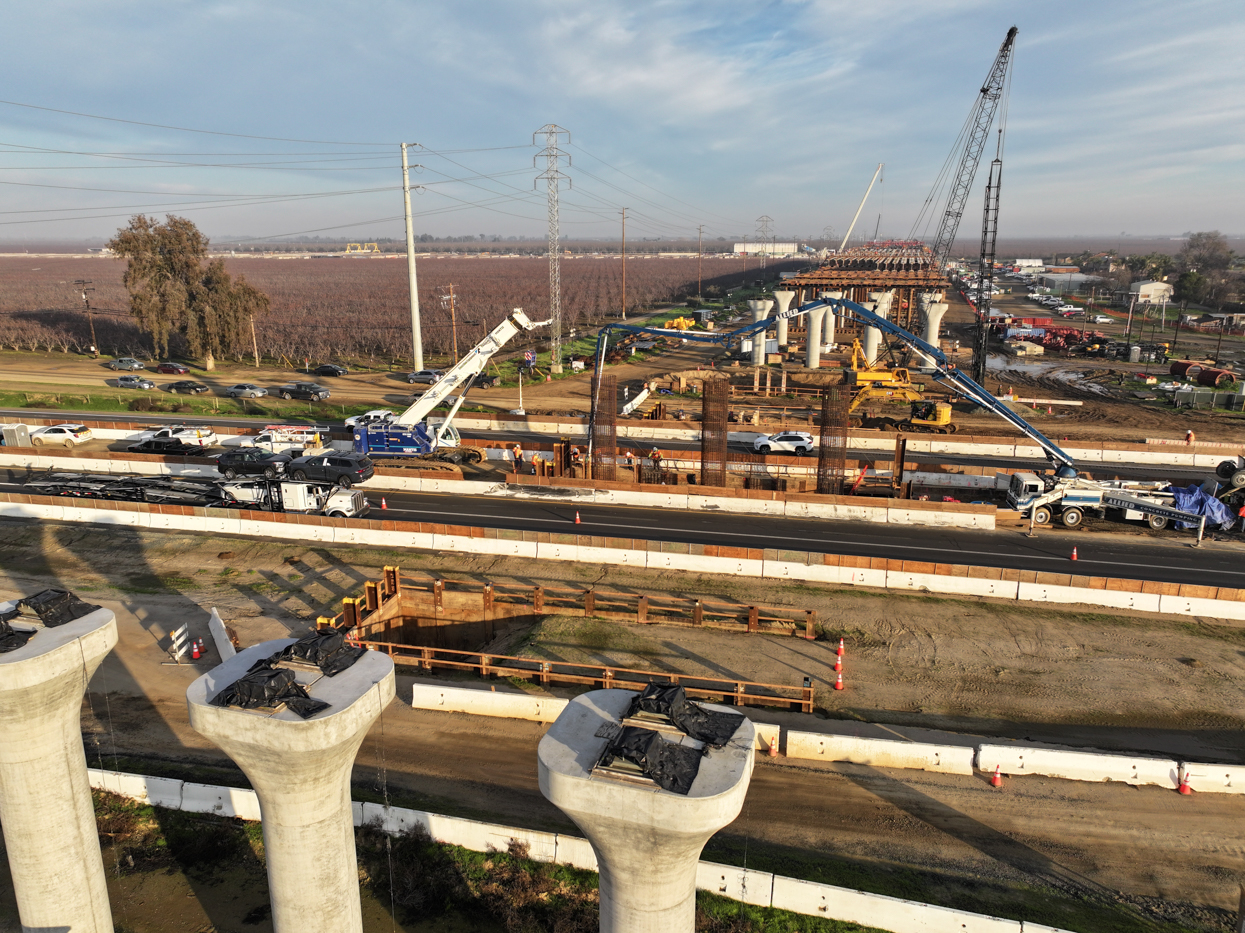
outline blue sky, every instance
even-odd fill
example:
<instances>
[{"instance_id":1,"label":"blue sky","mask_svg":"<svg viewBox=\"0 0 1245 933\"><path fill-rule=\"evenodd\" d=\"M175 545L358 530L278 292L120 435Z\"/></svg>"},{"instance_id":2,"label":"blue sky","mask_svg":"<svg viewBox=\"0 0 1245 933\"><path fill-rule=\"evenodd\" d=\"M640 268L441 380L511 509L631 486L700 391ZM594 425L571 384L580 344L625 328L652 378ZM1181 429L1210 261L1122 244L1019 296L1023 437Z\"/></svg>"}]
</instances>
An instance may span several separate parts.
<instances>
[{"instance_id":1,"label":"blue sky","mask_svg":"<svg viewBox=\"0 0 1245 933\"><path fill-rule=\"evenodd\" d=\"M1204 228L1245 233L1245 5L1238 0L1059 2L760 2L404 2L46 2L7 5L0 46L0 207L0 241L106 237L136 211L189 215L216 241L305 233L356 239L402 235L398 141L418 142L417 233L545 235L545 196L534 188L532 133L547 122L568 128L571 188L562 193L562 232L571 236L617 236L619 207L628 207L628 237L693 236L701 223L707 237L751 235L761 214L784 239L844 230L877 163L887 164L860 224L885 236L907 235L1009 26L1019 26L1011 88L1000 229L1003 236L1166 234ZM977 223L984 168L969 202L965 225Z\"/></svg>"}]
</instances>

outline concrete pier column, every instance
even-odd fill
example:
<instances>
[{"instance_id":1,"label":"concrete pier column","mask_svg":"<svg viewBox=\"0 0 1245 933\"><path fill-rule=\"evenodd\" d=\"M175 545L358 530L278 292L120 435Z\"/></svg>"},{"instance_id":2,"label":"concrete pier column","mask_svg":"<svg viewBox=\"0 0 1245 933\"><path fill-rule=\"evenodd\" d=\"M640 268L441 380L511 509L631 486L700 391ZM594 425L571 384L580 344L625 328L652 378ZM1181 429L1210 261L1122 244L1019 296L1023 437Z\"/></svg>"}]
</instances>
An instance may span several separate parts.
<instances>
[{"instance_id":1,"label":"concrete pier column","mask_svg":"<svg viewBox=\"0 0 1245 933\"><path fill-rule=\"evenodd\" d=\"M764 331L758 331L752 335L752 365L757 366L764 365L764 353L768 329ZM755 301L750 300L748 304L753 316L753 323L758 323L765 320L774 302L768 299Z\"/></svg>"},{"instance_id":2,"label":"concrete pier column","mask_svg":"<svg viewBox=\"0 0 1245 933\"><path fill-rule=\"evenodd\" d=\"M795 292L787 290L775 290L774 295L777 306L777 314L782 315L788 311L792 301L795 297ZM779 318L777 322L777 342L780 347L788 345L788 318Z\"/></svg>"},{"instance_id":3,"label":"concrete pier column","mask_svg":"<svg viewBox=\"0 0 1245 933\"><path fill-rule=\"evenodd\" d=\"M868 364L874 364L878 358L882 341L881 331L874 327L866 327L864 348ZM880 317L887 318L890 310L894 295L893 291L889 290L884 292L876 292L870 293L870 297L874 304L872 310Z\"/></svg>"},{"instance_id":4,"label":"concrete pier column","mask_svg":"<svg viewBox=\"0 0 1245 933\"><path fill-rule=\"evenodd\" d=\"M90 678L117 641L116 619L112 611L98 608L79 618L59 626L39 628L23 647L0 655L0 819L23 931L71 931L75 933L113 933L113 925L88 776L81 727L82 698ZM20 616L9 623L17 630L36 628ZM0 602L0 611L16 608L13 603Z\"/></svg>"},{"instance_id":5,"label":"concrete pier column","mask_svg":"<svg viewBox=\"0 0 1245 933\"><path fill-rule=\"evenodd\" d=\"M612 739L601 736L618 727L636 694L628 690L591 691L572 700L538 744L538 773L541 792L575 822L594 848L600 873L600 930L604 933L691 933L694 929L697 862L704 845L713 834L739 816L754 764L755 729L745 717L725 747L708 750L686 795L635 779L635 772L618 774L597 766ZM696 748L696 743L676 729L671 739ZM712 711L738 713L729 707L701 704Z\"/></svg>"},{"instance_id":6,"label":"concrete pier column","mask_svg":"<svg viewBox=\"0 0 1245 933\"><path fill-rule=\"evenodd\" d=\"M939 346L939 332L942 319L949 308L948 304L934 299L942 298L940 294L934 293L923 293L921 297L923 309L924 330L923 337L925 342L935 347ZM934 361L925 354L921 353L917 355L922 359L924 367L930 368L934 367Z\"/></svg>"},{"instance_id":7,"label":"concrete pier column","mask_svg":"<svg viewBox=\"0 0 1245 933\"><path fill-rule=\"evenodd\" d=\"M276 713L210 705L215 696L247 673L250 666L295 642L288 638L265 642L244 650L192 683L186 693L192 727L226 752L251 781L260 802L274 929L277 933L362 933L362 922L349 781L357 751L368 730L395 694L394 665L389 657L369 650L347 669L331 677L303 669L296 675L311 697L331 705L305 720L288 708Z\"/></svg>"},{"instance_id":8,"label":"concrete pier column","mask_svg":"<svg viewBox=\"0 0 1245 933\"><path fill-rule=\"evenodd\" d=\"M807 339L806 344L806 357L805 366L814 370L820 366L820 340L824 317L830 313L825 307L810 310L806 316Z\"/></svg>"},{"instance_id":9,"label":"concrete pier column","mask_svg":"<svg viewBox=\"0 0 1245 933\"><path fill-rule=\"evenodd\" d=\"M823 316L823 328L821 340L824 350L828 353L835 343L837 313L831 310L826 310ZM843 291L827 291L821 293L822 298L835 299L842 299Z\"/></svg>"}]
</instances>

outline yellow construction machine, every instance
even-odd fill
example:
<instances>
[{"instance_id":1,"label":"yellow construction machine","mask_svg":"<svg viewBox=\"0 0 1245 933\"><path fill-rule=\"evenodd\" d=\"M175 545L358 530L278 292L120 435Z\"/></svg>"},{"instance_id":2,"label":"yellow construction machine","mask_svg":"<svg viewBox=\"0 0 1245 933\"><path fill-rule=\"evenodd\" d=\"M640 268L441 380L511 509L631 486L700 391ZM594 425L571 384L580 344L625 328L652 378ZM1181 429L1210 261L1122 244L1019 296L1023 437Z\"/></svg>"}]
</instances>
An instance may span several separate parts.
<instances>
[{"instance_id":1,"label":"yellow construction machine","mask_svg":"<svg viewBox=\"0 0 1245 933\"><path fill-rule=\"evenodd\" d=\"M875 427L886 430L947 434L955 433L956 427L951 421L952 406L945 402L926 401L921 386L911 383L908 368L889 369L883 364L869 364L859 340L853 342L851 358L845 369L845 382L852 394L849 410L849 425L853 427ZM909 417L903 419L870 416L859 409L874 401L891 403L900 402L911 402Z\"/></svg>"}]
</instances>

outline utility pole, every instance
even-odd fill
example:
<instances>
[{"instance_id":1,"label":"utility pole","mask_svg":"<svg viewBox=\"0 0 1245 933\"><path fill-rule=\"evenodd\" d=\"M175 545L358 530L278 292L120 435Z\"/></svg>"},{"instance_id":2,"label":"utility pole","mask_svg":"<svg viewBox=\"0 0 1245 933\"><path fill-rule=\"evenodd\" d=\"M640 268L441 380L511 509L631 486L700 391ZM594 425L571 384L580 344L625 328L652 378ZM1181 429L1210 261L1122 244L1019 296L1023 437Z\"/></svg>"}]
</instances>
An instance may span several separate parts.
<instances>
[{"instance_id":1,"label":"utility pole","mask_svg":"<svg viewBox=\"0 0 1245 933\"><path fill-rule=\"evenodd\" d=\"M702 280L703 233L704 225L698 225L698 284L697 297L698 301L702 300L703 293Z\"/></svg>"},{"instance_id":2,"label":"utility pole","mask_svg":"<svg viewBox=\"0 0 1245 933\"><path fill-rule=\"evenodd\" d=\"M414 242L407 154L407 143L402 143L401 148L407 258L412 330L414 371L422 370L424 366Z\"/></svg>"},{"instance_id":3,"label":"utility pole","mask_svg":"<svg viewBox=\"0 0 1245 933\"><path fill-rule=\"evenodd\" d=\"M256 331L255 324L254 315L250 314L250 326L252 333L254 359L255 367L258 369L260 365L260 360L258 352Z\"/></svg>"},{"instance_id":4,"label":"utility pole","mask_svg":"<svg viewBox=\"0 0 1245 933\"><path fill-rule=\"evenodd\" d=\"M88 319L91 336L91 352L94 359L98 359L98 348L93 321L93 317L89 303L88 292L94 292L91 280L76 280L74 284L81 290L81 296Z\"/></svg>"},{"instance_id":5,"label":"utility pole","mask_svg":"<svg viewBox=\"0 0 1245 933\"><path fill-rule=\"evenodd\" d=\"M621 255L622 263L622 320L626 320L626 251L625 228L626 212L629 208L624 208L620 211L622 218Z\"/></svg>"},{"instance_id":6,"label":"utility pole","mask_svg":"<svg viewBox=\"0 0 1245 933\"><path fill-rule=\"evenodd\" d=\"M441 300L443 308L448 306L451 318L452 336L452 353L455 360L459 359L456 324L456 309L454 287L452 283L447 286L448 290L448 294L442 296Z\"/></svg>"},{"instance_id":7,"label":"utility pole","mask_svg":"<svg viewBox=\"0 0 1245 933\"><path fill-rule=\"evenodd\" d=\"M1125 338L1125 344L1129 343L1131 338L1131 331L1133 318L1134 308L1136 300L1136 293L1134 293L1130 299Z\"/></svg>"},{"instance_id":8,"label":"utility pole","mask_svg":"<svg viewBox=\"0 0 1245 933\"><path fill-rule=\"evenodd\" d=\"M540 180L546 181L548 204L548 250L549 256L551 373L558 374L562 373L562 329L560 270L559 205L558 197L560 185L564 179L571 188L571 179L561 172L562 159L569 168L571 161L570 156L558 148L559 137L564 135L569 144L570 132L554 124L547 124L533 134L533 145L537 136L545 136L545 149L534 157L534 167L540 167L539 160L544 158L544 171L534 180L534 188Z\"/></svg>"}]
</instances>

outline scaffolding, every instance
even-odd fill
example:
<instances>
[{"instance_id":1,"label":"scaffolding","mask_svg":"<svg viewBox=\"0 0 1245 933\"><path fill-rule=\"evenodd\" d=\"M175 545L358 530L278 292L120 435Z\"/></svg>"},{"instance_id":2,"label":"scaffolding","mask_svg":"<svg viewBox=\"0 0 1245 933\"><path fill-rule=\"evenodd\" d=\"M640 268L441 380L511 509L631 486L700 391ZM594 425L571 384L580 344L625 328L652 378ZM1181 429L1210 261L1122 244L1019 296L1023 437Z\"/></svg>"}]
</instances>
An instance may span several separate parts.
<instances>
[{"instance_id":1,"label":"scaffolding","mask_svg":"<svg viewBox=\"0 0 1245 933\"><path fill-rule=\"evenodd\" d=\"M723 487L727 486L728 432L728 419L730 388L729 381L725 379L706 379L703 385L702 408L702 435L700 484L704 486Z\"/></svg>"},{"instance_id":2,"label":"scaffolding","mask_svg":"<svg viewBox=\"0 0 1245 933\"><path fill-rule=\"evenodd\" d=\"M591 467L593 480L615 481L617 477L617 377L612 375L600 375L591 419L592 431L592 448Z\"/></svg>"},{"instance_id":3,"label":"scaffolding","mask_svg":"<svg viewBox=\"0 0 1245 933\"><path fill-rule=\"evenodd\" d=\"M846 454L850 439L848 432L848 410L849 400L847 391L839 387L831 387L826 390L822 397L817 472L817 494L842 495L846 468Z\"/></svg>"}]
</instances>

